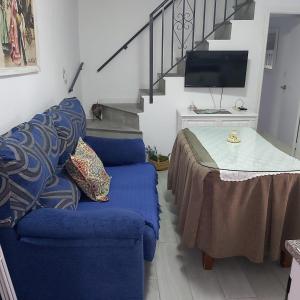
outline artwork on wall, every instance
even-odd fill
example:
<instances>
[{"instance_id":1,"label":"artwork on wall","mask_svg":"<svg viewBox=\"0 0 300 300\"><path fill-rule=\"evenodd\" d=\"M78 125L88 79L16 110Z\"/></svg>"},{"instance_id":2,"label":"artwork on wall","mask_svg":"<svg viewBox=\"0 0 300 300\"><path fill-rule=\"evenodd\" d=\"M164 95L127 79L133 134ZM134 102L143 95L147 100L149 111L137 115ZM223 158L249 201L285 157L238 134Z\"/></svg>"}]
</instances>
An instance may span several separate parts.
<instances>
[{"instance_id":1,"label":"artwork on wall","mask_svg":"<svg viewBox=\"0 0 300 300\"><path fill-rule=\"evenodd\" d=\"M0 0L0 76L6 76L10 75L30 73L39 71L38 62L37 32L35 19L34 0Z\"/></svg>"}]
</instances>

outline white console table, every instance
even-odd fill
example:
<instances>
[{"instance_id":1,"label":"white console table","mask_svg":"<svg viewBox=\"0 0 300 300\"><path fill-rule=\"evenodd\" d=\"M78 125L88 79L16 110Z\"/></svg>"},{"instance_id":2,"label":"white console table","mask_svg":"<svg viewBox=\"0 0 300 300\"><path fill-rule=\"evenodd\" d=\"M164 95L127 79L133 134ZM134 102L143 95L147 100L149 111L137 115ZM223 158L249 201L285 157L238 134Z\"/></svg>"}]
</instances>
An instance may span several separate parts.
<instances>
[{"instance_id":1,"label":"white console table","mask_svg":"<svg viewBox=\"0 0 300 300\"><path fill-rule=\"evenodd\" d=\"M258 114L248 111L237 111L233 109L228 109L232 114L196 114L195 112L186 110L177 110L177 129L178 133L182 129L195 126L210 127L210 126L217 127L250 127L256 129L258 120Z\"/></svg>"}]
</instances>

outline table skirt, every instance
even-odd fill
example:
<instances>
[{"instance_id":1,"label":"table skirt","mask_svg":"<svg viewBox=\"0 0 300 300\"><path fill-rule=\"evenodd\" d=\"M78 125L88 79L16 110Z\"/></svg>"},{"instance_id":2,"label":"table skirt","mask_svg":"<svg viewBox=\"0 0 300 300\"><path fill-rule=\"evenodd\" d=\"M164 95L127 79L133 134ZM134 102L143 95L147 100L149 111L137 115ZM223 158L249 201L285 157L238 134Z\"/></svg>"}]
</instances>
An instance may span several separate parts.
<instances>
[{"instance_id":1,"label":"table skirt","mask_svg":"<svg viewBox=\"0 0 300 300\"><path fill-rule=\"evenodd\" d=\"M266 255L273 260L279 259L280 253L284 248L284 242L288 239L300 239L300 174L284 174L263 176L240 182L226 182L221 180L219 171L201 165L183 132L179 132L173 148L168 177L168 187L174 194L179 213L179 228L181 232L183 244L191 248L196 247L214 258L221 258L239 256L243 256L254 262L259 263L263 262Z\"/></svg>"}]
</instances>

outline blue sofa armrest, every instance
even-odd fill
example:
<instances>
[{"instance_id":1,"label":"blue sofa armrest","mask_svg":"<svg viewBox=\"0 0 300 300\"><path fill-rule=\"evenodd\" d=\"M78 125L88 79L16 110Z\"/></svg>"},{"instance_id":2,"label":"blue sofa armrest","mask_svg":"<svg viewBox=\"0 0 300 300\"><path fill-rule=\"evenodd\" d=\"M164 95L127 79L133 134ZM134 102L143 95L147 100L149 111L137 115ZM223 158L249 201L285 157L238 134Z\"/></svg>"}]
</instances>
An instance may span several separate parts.
<instances>
[{"instance_id":1,"label":"blue sofa armrest","mask_svg":"<svg viewBox=\"0 0 300 300\"><path fill-rule=\"evenodd\" d=\"M142 139L114 139L94 137L87 136L84 140L88 144L90 145L101 159L105 166L113 166L126 165L140 163L144 163L146 160L145 146Z\"/></svg>"},{"instance_id":2,"label":"blue sofa armrest","mask_svg":"<svg viewBox=\"0 0 300 300\"><path fill-rule=\"evenodd\" d=\"M133 212L122 209L116 209L109 208L98 211L75 211L55 209L41 209L33 211L20 220L17 226L17 232L21 237L32 238L54 239L75 240L98 239L141 239L145 228L145 223L142 217Z\"/></svg>"}]
</instances>

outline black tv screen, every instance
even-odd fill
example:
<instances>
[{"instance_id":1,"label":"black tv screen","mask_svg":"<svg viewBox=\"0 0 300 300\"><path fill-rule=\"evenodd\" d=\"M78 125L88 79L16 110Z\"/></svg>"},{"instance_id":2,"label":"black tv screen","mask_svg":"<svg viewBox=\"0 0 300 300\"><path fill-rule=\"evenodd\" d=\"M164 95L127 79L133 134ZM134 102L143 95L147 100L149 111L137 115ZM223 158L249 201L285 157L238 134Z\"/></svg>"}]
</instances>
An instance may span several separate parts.
<instances>
[{"instance_id":1,"label":"black tv screen","mask_svg":"<svg viewBox=\"0 0 300 300\"><path fill-rule=\"evenodd\" d=\"M235 87L240 88L245 87L248 59L248 51L189 51L187 52L185 82L185 87L220 87L224 88L229 87Z\"/></svg>"}]
</instances>

